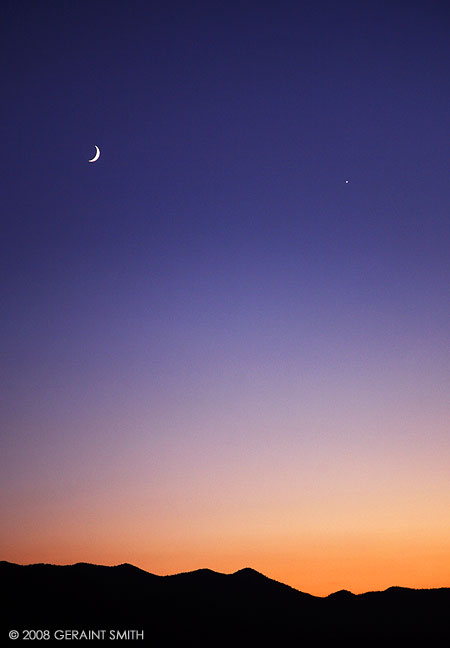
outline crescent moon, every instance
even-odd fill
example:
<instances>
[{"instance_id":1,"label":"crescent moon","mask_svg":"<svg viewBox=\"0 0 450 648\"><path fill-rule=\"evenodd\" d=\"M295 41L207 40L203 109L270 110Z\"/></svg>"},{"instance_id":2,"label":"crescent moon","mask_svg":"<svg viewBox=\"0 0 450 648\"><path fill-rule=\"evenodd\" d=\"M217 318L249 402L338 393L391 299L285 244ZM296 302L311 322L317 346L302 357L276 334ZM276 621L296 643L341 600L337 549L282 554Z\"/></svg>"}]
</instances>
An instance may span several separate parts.
<instances>
[{"instance_id":1,"label":"crescent moon","mask_svg":"<svg viewBox=\"0 0 450 648\"><path fill-rule=\"evenodd\" d=\"M93 158L87 161L92 162L96 162L100 156L100 151L98 147L98 146L95 145L96 152Z\"/></svg>"}]
</instances>

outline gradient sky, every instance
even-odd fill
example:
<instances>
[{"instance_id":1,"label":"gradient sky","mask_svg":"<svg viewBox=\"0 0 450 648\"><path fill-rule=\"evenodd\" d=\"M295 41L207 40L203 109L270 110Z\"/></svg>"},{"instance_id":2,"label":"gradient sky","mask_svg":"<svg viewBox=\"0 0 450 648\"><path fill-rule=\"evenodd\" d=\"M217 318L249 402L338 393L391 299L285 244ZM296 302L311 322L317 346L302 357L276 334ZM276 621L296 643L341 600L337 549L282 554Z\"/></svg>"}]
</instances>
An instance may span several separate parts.
<instances>
[{"instance_id":1,"label":"gradient sky","mask_svg":"<svg viewBox=\"0 0 450 648\"><path fill-rule=\"evenodd\" d=\"M0 18L2 152L0 206L1 344L1 558L20 563L129 562L154 573L165 574L205 567L229 573L247 565L306 592L322 595L344 588L357 592L392 586L431 587L450 586L450 306L448 133L450 61L448 2L417 2L274 2L28 1L2 2ZM102 149L99 161L89 165L96 144Z\"/></svg>"}]
</instances>

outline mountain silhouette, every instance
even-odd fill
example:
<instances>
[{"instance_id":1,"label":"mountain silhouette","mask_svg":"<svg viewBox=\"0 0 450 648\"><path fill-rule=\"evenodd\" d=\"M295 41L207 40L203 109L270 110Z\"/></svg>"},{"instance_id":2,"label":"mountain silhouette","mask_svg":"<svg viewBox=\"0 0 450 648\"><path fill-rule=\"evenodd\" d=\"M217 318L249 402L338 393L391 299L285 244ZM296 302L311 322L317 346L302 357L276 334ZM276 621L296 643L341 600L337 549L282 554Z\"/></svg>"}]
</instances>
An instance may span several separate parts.
<instances>
[{"instance_id":1,"label":"mountain silhouette","mask_svg":"<svg viewBox=\"0 0 450 648\"><path fill-rule=\"evenodd\" d=\"M0 581L7 596L3 606L1 637L7 639L9 630L48 629L52 638L56 630L93 630L143 631L146 643L153 645L257 646L271 643L276 646L283 646L294 640L300 646L304 640L325 639L374 639L386 642L400 638L441 639L450 638L450 588L423 590L392 587L384 591L356 595L344 590L325 597L316 597L275 581L250 568L242 569L232 574L225 574L206 569L166 576L155 575L128 564L111 567L84 563L62 566L45 564L21 565L0 561Z\"/></svg>"}]
</instances>

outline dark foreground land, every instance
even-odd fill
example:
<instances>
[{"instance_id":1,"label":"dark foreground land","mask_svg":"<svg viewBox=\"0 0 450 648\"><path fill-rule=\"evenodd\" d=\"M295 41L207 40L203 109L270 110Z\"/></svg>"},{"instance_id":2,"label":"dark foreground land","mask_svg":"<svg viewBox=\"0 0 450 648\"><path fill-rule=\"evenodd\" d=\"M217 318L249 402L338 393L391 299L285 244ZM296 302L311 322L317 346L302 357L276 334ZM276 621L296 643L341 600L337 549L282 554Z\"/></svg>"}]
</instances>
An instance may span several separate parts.
<instances>
[{"instance_id":1,"label":"dark foreground land","mask_svg":"<svg viewBox=\"0 0 450 648\"><path fill-rule=\"evenodd\" d=\"M176 646L313 646L315 640L353 639L374 640L377 645L399 645L396 640L419 638L425 646L447 645L450 637L450 589L416 590L392 587L385 591L355 595L345 591L322 598L303 593L266 577L250 568L229 575L203 570L170 576L156 576L127 564L111 567L80 563L69 567L41 564L25 566L0 561L0 580L4 596L0 644L20 645L26 638L26 630L48 630L46 637L30 633L29 638L39 642L40 646L58 642L62 646L68 640L91 645L101 640L109 642L125 636L124 631L132 631L126 636L137 645ZM8 637L9 630L18 630L19 638L13 642Z\"/></svg>"}]
</instances>

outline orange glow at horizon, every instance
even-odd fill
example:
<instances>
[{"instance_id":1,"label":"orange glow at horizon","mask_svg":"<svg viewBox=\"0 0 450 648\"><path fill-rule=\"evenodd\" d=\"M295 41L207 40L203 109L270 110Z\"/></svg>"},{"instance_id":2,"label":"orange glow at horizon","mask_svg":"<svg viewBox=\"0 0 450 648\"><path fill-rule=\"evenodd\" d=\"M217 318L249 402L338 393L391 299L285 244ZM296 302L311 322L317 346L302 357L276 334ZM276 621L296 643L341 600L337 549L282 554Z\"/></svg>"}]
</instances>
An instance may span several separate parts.
<instances>
[{"instance_id":1,"label":"orange glow at horizon","mask_svg":"<svg viewBox=\"0 0 450 648\"><path fill-rule=\"evenodd\" d=\"M418 588L450 587L450 543L442 538L411 540L406 536L388 540L374 537L368 538L312 539L298 538L297 542L275 547L271 544L244 542L232 545L225 543L221 548L169 547L159 546L150 550L136 545L131 550L113 542L105 549L105 545L86 547L78 538L64 545L55 538L55 542L37 543L35 548L18 546L5 552L3 559L22 564L42 563L63 564L73 564L77 562L112 565L128 562L151 573L165 575L206 568L225 573L232 573L244 567L251 567L271 578L313 595L324 596L341 589L346 589L356 593L386 589L391 586Z\"/></svg>"},{"instance_id":2,"label":"orange glow at horizon","mask_svg":"<svg viewBox=\"0 0 450 648\"><path fill-rule=\"evenodd\" d=\"M244 567L252 567L269 577L311 594L324 596L343 588L356 593L385 589L391 586L429 588L450 586L450 538L443 521L447 504L445 496L428 511L426 497L408 510L405 497L388 505L366 495L346 505L339 504L341 497L328 494L328 500L308 509L298 498L297 509L292 505L281 511L278 502L272 502L272 508L257 507L254 501L241 506L241 510L222 501L222 510L216 510L204 500L183 510L172 503L172 511L152 505L150 501L134 500L125 492L120 499L117 492L108 502L101 498L96 503L87 496L82 509L79 502L69 512L49 502L47 511L37 519L31 513L20 515L4 534L2 559L23 564L42 562L61 564L84 562L113 565L128 562L149 572L164 575L206 568L229 574Z\"/></svg>"},{"instance_id":3,"label":"orange glow at horizon","mask_svg":"<svg viewBox=\"0 0 450 648\"><path fill-rule=\"evenodd\" d=\"M287 425L283 434L275 435L266 429L249 428L246 434L229 434L227 420L215 428L214 439L208 438L209 421L171 442L170 433L155 447L145 437L111 440L107 460L102 446L86 435L71 452L62 453L56 442L48 447L45 461L32 463L25 482L20 474L11 476L8 502L1 519L2 559L23 564L42 562L65 564L84 562L113 565L127 562L162 576L206 567L227 574L248 566L304 592L324 596L344 588L356 593L398 586L425 588L450 586L450 539L448 520L450 505L447 464L447 443L444 426L434 425L435 440L425 436L426 424L399 431L393 439L388 433L346 434L329 420L326 433L318 426L309 433L296 434L294 426Z\"/></svg>"}]
</instances>

